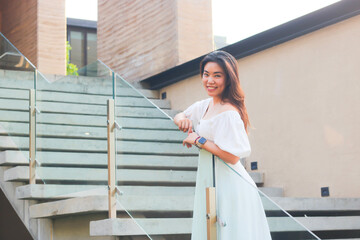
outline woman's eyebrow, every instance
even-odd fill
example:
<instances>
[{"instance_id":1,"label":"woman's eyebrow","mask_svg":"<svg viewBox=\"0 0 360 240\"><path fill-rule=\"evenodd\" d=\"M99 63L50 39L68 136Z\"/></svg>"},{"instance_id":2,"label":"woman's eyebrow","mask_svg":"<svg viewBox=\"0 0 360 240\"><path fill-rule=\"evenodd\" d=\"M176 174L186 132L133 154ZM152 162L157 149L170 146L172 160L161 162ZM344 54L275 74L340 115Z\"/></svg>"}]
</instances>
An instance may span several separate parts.
<instances>
[{"instance_id":1,"label":"woman's eyebrow","mask_svg":"<svg viewBox=\"0 0 360 240\"><path fill-rule=\"evenodd\" d=\"M222 72L215 72L212 74L220 74L218 73L223 74L223 72ZM204 70L204 72L209 73L207 70Z\"/></svg>"}]
</instances>

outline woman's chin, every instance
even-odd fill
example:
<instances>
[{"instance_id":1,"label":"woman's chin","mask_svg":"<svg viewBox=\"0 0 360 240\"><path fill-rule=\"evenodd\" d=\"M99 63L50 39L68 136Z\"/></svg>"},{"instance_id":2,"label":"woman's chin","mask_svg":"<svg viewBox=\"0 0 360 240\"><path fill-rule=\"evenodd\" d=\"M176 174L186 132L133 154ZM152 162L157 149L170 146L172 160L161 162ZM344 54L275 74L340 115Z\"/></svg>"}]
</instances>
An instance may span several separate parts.
<instances>
[{"instance_id":1,"label":"woman's chin","mask_svg":"<svg viewBox=\"0 0 360 240\"><path fill-rule=\"evenodd\" d=\"M214 93L216 92L207 90L207 94L210 96L214 96L216 94Z\"/></svg>"}]
</instances>

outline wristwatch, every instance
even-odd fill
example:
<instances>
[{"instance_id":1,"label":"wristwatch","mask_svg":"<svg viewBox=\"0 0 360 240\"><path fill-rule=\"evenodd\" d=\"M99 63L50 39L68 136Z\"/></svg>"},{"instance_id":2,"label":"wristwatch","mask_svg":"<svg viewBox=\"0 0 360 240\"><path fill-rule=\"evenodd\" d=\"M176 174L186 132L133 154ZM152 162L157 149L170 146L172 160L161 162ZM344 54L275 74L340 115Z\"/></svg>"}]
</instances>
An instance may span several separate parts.
<instances>
[{"instance_id":1,"label":"wristwatch","mask_svg":"<svg viewBox=\"0 0 360 240\"><path fill-rule=\"evenodd\" d=\"M204 144L206 143L207 139L203 138L205 137L200 137L196 142L196 146L201 149Z\"/></svg>"}]
</instances>

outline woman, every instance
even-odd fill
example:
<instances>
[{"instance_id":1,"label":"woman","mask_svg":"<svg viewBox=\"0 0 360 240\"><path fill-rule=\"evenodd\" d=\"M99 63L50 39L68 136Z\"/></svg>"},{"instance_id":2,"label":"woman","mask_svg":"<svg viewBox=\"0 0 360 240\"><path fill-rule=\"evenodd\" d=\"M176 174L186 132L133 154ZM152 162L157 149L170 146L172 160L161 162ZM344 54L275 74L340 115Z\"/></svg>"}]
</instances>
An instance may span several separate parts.
<instances>
[{"instance_id":1,"label":"woman","mask_svg":"<svg viewBox=\"0 0 360 240\"><path fill-rule=\"evenodd\" d=\"M223 51L216 51L207 55L200 64L200 70L203 86L211 98L197 102L192 105L183 112L176 115L174 121L181 131L188 132L188 136L184 139L183 144L190 148L194 145L211 153L216 156L213 163L200 157L198 168L193 218L192 235L192 240L201 240L206 239L206 221L205 188L215 184L216 188L217 222L217 232L219 240L266 240L271 239L268 225L262 204L254 182L238 160L250 155L251 150L247 134L249 123L247 112L244 102L244 94L240 86L237 61L230 54ZM200 151L200 155L207 152Z\"/></svg>"}]
</instances>

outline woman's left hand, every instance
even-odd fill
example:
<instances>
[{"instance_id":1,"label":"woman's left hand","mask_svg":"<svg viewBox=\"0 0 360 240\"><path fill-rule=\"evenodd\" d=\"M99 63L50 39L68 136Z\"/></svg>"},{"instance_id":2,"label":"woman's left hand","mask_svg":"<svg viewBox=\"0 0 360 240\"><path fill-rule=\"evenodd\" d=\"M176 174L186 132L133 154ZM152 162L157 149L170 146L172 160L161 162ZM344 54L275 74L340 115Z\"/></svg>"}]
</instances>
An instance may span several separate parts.
<instances>
[{"instance_id":1,"label":"woman's left hand","mask_svg":"<svg viewBox=\"0 0 360 240\"><path fill-rule=\"evenodd\" d=\"M185 146L185 145L189 148L191 148L194 143L194 142L198 136L198 134L189 130L187 138L186 137L183 141L183 146Z\"/></svg>"}]
</instances>

